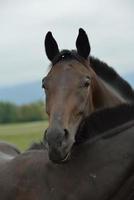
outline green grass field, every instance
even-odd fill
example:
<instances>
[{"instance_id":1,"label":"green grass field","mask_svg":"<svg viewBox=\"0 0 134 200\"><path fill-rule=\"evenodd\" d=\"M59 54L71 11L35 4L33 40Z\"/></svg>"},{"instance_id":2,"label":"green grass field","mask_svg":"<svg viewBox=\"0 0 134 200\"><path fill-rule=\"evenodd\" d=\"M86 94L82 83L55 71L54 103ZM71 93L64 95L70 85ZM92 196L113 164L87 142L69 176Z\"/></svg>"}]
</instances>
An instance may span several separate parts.
<instances>
[{"instance_id":1,"label":"green grass field","mask_svg":"<svg viewBox=\"0 0 134 200\"><path fill-rule=\"evenodd\" d=\"M48 122L46 121L43 121L39 122L30 122L26 123L14 124L0 125L0 140L6 141L14 144L22 151L28 148L33 142L37 142L41 140L44 134L44 131L48 124Z\"/></svg>"}]
</instances>

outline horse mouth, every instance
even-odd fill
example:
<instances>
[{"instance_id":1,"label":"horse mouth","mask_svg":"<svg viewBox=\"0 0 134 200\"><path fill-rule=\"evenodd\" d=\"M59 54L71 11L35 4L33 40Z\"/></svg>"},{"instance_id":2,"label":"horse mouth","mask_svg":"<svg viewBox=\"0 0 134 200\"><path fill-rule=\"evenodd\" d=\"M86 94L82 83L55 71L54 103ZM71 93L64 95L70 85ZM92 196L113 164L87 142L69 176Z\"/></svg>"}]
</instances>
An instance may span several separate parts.
<instances>
[{"instance_id":1,"label":"horse mouth","mask_svg":"<svg viewBox=\"0 0 134 200\"><path fill-rule=\"evenodd\" d=\"M50 157L50 160L54 163L59 164L63 164L69 161L71 154L71 152L69 152L63 157L65 158L57 159L51 159Z\"/></svg>"},{"instance_id":2,"label":"horse mouth","mask_svg":"<svg viewBox=\"0 0 134 200\"><path fill-rule=\"evenodd\" d=\"M63 163L67 162L70 158L71 154L71 150L70 152L68 152L64 158L64 159L61 160L62 164Z\"/></svg>"}]
</instances>

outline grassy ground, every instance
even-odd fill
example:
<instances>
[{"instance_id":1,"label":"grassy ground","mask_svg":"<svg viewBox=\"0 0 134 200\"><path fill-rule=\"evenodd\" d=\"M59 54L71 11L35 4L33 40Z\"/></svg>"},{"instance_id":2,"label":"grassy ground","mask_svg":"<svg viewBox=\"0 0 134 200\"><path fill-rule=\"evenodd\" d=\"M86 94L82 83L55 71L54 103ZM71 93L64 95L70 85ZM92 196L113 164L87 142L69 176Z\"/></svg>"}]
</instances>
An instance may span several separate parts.
<instances>
[{"instance_id":1,"label":"grassy ground","mask_svg":"<svg viewBox=\"0 0 134 200\"><path fill-rule=\"evenodd\" d=\"M40 141L43 136L45 128L47 127L48 123L47 121L44 121L40 122L36 122L24 123L16 124L0 125L0 140L2 140L15 144L19 149L24 150L29 147L32 143L36 141L36 142Z\"/></svg>"}]
</instances>

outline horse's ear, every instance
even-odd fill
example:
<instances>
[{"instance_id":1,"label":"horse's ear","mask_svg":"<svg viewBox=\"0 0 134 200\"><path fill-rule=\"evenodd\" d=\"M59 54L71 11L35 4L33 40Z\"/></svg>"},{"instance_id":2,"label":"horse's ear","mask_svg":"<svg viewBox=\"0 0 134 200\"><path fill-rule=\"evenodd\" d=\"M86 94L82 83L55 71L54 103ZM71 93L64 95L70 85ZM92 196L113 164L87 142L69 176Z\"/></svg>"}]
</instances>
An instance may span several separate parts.
<instances>
[{"instance_id":1,"label":"horse's ear","mask_svg":"<svg viewBox=\"0 0 134 200\"><path fill-rule=\"evenodd\" d=\"M54 58L59 52L59 50L58 45L51 32L48 32L46 35L44 45L45 43L45 48L46 54L49 60L52 61Z\"/></svg>"},{"instance_id":2,"label":"horse's ear","mask_svg":"<svg viewBox=\"0 0 134 200\"><path fill-rule=\"evenodd\" d=\"M80 56L85 58L86 59L87 59L90 53L90 49L91 50L87 34L86 33L81 27L79 30L79 32L76 42L77 51Z\"/></svg>"}]
</instances>

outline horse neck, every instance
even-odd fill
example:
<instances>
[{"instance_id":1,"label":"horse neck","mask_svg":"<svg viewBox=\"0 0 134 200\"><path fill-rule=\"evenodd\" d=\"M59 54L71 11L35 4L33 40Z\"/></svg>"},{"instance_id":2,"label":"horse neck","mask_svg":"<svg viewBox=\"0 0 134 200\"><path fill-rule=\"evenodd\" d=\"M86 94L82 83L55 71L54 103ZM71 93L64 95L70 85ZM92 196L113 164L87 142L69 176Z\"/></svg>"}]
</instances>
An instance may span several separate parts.
<instances>
[{"instance_id":1,"label":"horse neck","mask_svg":"<svg viewBox=\"0 0 134 200\"><path fill-rule=\"evenodd\" d=\"M100 109L106 107L113 107L125 102L121 96L109 86L95 74L95 76L92 87L92 92L93 94L92 99L95 111L97 109Z\"/></svg>"}]
</instances>

